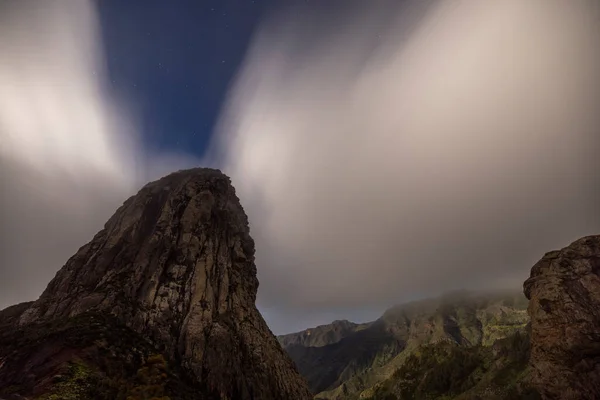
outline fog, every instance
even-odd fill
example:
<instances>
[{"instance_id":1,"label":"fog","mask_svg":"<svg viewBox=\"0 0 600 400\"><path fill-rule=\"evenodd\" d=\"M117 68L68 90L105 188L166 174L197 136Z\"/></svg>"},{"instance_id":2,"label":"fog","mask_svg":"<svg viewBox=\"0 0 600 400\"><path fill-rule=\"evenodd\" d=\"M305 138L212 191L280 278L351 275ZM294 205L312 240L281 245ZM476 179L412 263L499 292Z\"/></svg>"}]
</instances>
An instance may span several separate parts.
<instances>
[{"instance_id":1,"label":"fog","mask_svg":"<svg viewBox=\"0 0 600 400\"><path fill-rule=\"evenodd\" d=\"M147 181L177 169L195 165L212 165L230 174L250 220L252 236L256 239L260 308L274 333L285 333L343 318L360 321L377 318L387 306L456 289L520 288L532 265L547 251L559 248L582 236L600 232L597 152L600 55L597 2L591 1L536 0L411 2L343 2L344 9L327 4L286 6L271 14L259 29L226 99L207 159L199 161L180 154L150 153L145 150L135 110L135 100L110 91L95 9L90 2L8 0L0 8L0 308L37 297L56 272L79 247L89 241L119 205Z\"/></svg>"},{"instance_id":2,"label":"fog","mask_svg":"<svg viewBox=\"0 0 600 400\"><path fill-rule=\"evenodd\" d=\"M597 159L599 58L598 9L594 2L528 1L479 2L466 0L437 2L426 8L423 2L354 4L344 16L325 18L327 11L299 7L273 16L261 29L233 86L219 126L219 144L227 156L226 170L231 174L250 216L252 234L257 240L260 287L259 301L274 331L292 331L338 318L375 318L387 305L460 288L480 289L520 288L531 267L545 252L568 245L573 239L600 232Z\"/></svg>"}]
</instances>

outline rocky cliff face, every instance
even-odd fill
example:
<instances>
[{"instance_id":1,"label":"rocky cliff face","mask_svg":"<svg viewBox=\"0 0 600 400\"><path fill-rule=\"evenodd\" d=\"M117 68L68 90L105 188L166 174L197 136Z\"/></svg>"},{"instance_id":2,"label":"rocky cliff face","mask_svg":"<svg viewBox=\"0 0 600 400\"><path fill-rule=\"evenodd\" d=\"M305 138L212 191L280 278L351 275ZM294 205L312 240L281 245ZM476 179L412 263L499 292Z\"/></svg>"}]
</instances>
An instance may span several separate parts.
<instances>
[{"instance_id":1,"label":"rocky cliff face","mask_svg":"<svg viewBox=\"0 0 600 400\"><path fill-rule=\"evenodd\" d=\"M530 299L529 310L531 318L531 353L532 381L544 399L600 399L600 236L591 236L580 239L564 249L547 253L532 269L530 278L524 284L525 294Z\"/></svg>"},{"instance_id":2,"label":"rocky cliff face","mask_svg":"<svg viewBox=\"0 0 600 400\"><path fill-rule=\"evenodd\" d=\"M254 259L254 243L249 234L248 221L229 179L218 170L194 169L175 173L147 185L122 205L91 242L82 247L57 274L40 298L17 316L10 314L21 331L58 321L68 321L93 315L109 316L111 321L145 340L172 363L180 367L187 379L200 390L194 398L250 399L307 399L311 397L305 383L270 331L255 306L258 284ZM17 349L0 360L0 385L15 374L6 373L5 367L25 368ZM26 375L35 380L36 371L21 371Z\"/></svg>"}]
</instances>

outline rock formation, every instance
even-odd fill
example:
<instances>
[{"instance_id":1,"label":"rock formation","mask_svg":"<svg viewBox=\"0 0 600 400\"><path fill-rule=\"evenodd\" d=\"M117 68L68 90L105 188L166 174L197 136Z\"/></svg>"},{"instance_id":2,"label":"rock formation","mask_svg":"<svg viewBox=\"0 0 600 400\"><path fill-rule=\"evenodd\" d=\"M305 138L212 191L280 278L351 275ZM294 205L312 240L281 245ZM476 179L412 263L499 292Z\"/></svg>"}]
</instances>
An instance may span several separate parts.
<instances>
[{"instance_id":1,"label":"rock formation","mask_svg":"<svg viewBox=\"0 0 600 400\"><path fill-rule=\"evenodd\" d=\"M590 236L578 240L562 250L547 253L532 269L530 278L524 284L525 294L530 300L528 311L531 317L531 350L530 365L532 369L532 382L544 399L600 399L600 236Z\"/></svg>"},{"instance_id":2,"label":"rock formation","mask_svg":"<svg viewBox=\"0 0 600 400\"><path fill-rule=\"evenodd\" d=\"M144 187L121 206L92 241L81 248L57 274L39 299L15 315L16 311L7 314L20 331L26 333L57 321L95 318L94 325L109 323L121 327L132 335L148 341L132 347L152 346L171 364L180 369L180 374L198 392L191 398L242 399L286 399L299 400L312 398L306 384L269 329L255 306L258 283L254 261L254 243L249 234L248 220L228 178L218 170L194 169L174 173ZM0 386L11 384L28 388L32 382L18 381L17 375L28 376L39 387L56 366L41 374L31 369L30 354L23 354L17 349L3 351L0 340ZM70 352L88 360L90 351L83 352ZM37 337L35 346L49 338ZM53 349L62 346L53 342Z\"/></svg>"}]
</instances>

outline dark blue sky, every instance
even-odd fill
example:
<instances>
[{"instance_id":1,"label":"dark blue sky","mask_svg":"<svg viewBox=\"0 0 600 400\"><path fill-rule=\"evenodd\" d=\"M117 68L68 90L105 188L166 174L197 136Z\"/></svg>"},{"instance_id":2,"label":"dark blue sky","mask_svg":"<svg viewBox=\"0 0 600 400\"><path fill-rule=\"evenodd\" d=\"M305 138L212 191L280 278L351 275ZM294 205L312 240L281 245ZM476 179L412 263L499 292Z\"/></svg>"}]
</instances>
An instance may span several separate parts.
<instances>
[{"instance_id":1,"label":"dark blue sky","mask_svg":"<svg viewBox=\"0 0 600 400\"><path fill-rule=\"evenodd\" d=\"M113 91L131 102L141 121L141 129L146 150L175 150L201 156L205 151L229 85L243 59L253 33L261 20L273 6L269 1L233 0L198 1L194 0L167 1L161 0L130 1L114 0L100 0L98 6L109 76Z\"/></svg>"}]
</instances>

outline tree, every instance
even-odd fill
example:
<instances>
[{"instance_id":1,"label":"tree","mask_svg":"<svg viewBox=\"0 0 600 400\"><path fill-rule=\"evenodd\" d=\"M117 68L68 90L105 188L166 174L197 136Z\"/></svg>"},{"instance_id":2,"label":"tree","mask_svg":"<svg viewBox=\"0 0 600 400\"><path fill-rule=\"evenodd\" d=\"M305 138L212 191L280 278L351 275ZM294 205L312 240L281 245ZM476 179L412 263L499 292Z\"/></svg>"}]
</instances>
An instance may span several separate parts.
<instances>
[{"instance_id":1,"label":"tree","mask_svg":"<svg viewBox=\"0 0 600 400\"><path fill-rule=\"evenodd\" d=\"M141 368L137 372L134 385L127 393L126 400L171 400L165 393L165 386L167 382L167 364L163 356L158 353L149 357Z\"/></svg>"}]
</instances>

